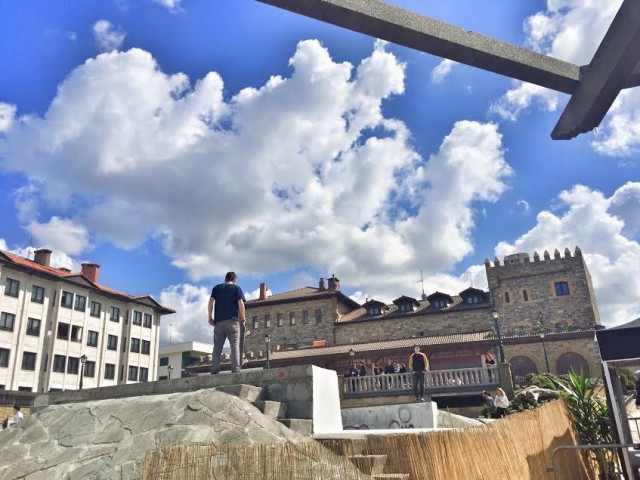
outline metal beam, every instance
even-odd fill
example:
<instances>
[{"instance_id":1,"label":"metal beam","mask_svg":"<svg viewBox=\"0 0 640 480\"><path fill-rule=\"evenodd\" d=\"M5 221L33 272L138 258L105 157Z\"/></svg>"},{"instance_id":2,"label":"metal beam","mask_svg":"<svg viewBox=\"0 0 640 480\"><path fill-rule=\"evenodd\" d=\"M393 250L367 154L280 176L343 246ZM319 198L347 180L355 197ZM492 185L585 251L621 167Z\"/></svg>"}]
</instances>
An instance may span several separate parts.
<instances>
[{"instance_id":1,"label":"metal beam","mask_svg":"<svg viewBox=\"0 0 640 480\"><path fill-rule=\"evenodd\" d=\"M554 139L571 139L578 135L589 131L598 126L623 87L636 77L631 77L640 60L640 0L624 0L622 5L597 50L590 64L586 67L582 78L550 136Z\"/></svg>"},{"instance_id":2,"label":"metal beam","mask_svg":"<svg viewBox=\"0 0 640 480\"><path fill-rule=\"evenodd\" d=\"M580 81L580 68L576 65L457 27L378 0L257 0L263 3L278 7L316 19L401 45L479 68L569 94L573 93Z\"/></svg>"}]
</instances>

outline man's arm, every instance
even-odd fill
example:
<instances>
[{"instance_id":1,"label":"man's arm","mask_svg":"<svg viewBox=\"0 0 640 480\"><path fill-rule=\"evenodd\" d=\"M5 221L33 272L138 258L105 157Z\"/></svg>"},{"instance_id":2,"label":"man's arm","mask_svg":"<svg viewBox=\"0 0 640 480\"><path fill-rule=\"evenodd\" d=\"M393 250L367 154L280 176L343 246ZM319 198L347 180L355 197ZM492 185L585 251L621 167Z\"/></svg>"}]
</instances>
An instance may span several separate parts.
<instances>
[{"instance_id":1,"label":"man's arm","mask_svg":"<svg viewBox=\"0 0 640 480\"><path fill-rule=\"evenodd\" d=\"M208 307L208 323L213 326L214 324L215 323L213 318L212 317L213 309L214 305L214 301L213 297L211 297L209 298Z\"/></svg>"},{"instance_id":2,"label":"man's arm","mask_svg":"<svg viewBox=\"0 0 640 480\"><path fill-rule=\"evenodd\" d=\"M413 371L413 360L414 356L412 353L409 358L408 366L410 371Z\"/></svg>"},{"instance_id":3,"label":"man's arm","mask_svg":"<svg viewBox=\"0 0 640 480\"><path fill-rule=\"evenodd\" d=\"M239 317L238 319L241 324L243 324L246 322L246 318L245 313L246 315L244 301L241 299L238 300L238 305Z\"/></svg>"}]
</instances>

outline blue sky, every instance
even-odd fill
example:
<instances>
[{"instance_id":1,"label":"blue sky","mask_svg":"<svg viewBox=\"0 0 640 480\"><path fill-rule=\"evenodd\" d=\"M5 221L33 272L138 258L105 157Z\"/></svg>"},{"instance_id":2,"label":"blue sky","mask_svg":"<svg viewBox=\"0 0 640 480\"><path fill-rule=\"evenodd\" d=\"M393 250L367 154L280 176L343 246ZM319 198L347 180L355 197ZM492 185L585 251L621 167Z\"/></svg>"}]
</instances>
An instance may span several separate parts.
<instances>
[{"instance_id":1,"label":"blue sky","mask_svg":"<svg viewBox=\"0 0 640 480\"><path fill-rule=\"evenodd\" d=\"M515 253L581 247L590 268L604 324L614 325L640 316L640 182L640 89L624 91L598 130L571 141L553 142L549 135L569 97L322 23L249 0L72 0L64 2L0 0L0 237L0 247L28 256L30 247L51 247L55 264L77 270L83 260L101 264L100 282L128 293L149 293L179 312L166 320L161 337L166 340L171 322L175 339L209 341L211 333L205 318L208 291L231 268L239 273L239 283L250 296L264 280L273 293L317 283L319 277L338 276L345 291L359 302L369 297L389 301L403 294L420 296L419 270L424 270L426 293L438 290L455 294L470 285L485 287L483 259ZM396 0L395 4L471 30L580 64L588 63L621 1L562 0L505 2Z\"/></svg>"}]
</instances>

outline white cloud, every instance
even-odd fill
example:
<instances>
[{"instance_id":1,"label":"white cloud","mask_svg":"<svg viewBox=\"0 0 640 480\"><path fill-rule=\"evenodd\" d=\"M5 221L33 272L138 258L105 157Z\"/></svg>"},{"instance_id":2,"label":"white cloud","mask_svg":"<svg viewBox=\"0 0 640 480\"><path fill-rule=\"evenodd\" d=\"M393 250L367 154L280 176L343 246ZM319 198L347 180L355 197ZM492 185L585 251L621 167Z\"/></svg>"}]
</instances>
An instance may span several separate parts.
<instances>
[{"instance_id":1,"label":"white cloud","mask_svg":"<svg viewBox=\"0 0 640 480\"><path fill-rule=\"evenodd\" d=\"M156 3L160 5L165 7L171 11L175 11L179 8L182 1L183 0L152 0Z\"/></svg>"},{"instance_id":2,"label":"white cloud","mask_svg":"<svg viewBox=\"0 0 640 480\"><path fill-rule=\"evenodd\" d=\"M0 102L0 134L6 131L8 131L13 124L15 119L16 110L16 106L11 104Z\"/></svg>"},{"instance_id":3,"label":"white cloud","mask_svg":"<svg viewBox=\"0 0 640 480\"><path fill-rule=\"evenodd\" d=\"M456 122L436 153L425 162L412 148L410 133L401 121L383 116L383 101L404 91L404 66L377 41L372 53L356 67L348 63L336 63L318 41L301 41L290 61L292 72L288 77L274 76L260 88L247 88L225 100L223 80L214 71L192 84L184 74L164 74L150 54L141 50L114 51L91 58L68 75L44 116L19 122L0 143L0 161L5 168L26 173L32 180L17 201L30 218L38 218L38 209L54 212L57 219L29 226L45 241L48 234L62 238L62 226L67 228L67 251L81 251L102 240L130 249L152 235L163 240L166 253L196 281L229 270L258 275L300 268L335 274L375 295L415 284L421 267L434 290L463 285L462 280L433 274L450 269L472 251L473 215L483 202L497 201L511 172L504 155L501 136L496 125L467 121Z\"/></svg>"},{"instance_id":4,"label":"white cloud","mask_svg":"<svg viewBox=\"0 0 640 480\"><path fill-rule=\"evenodd\" d=\"M529 203L525 200L518 200L516 203L517 206L521 206L524 214L529 214L531 211L531 207Z\"/></svg>"},{"instance_id":5,"label":"white cloud","mask_svg":"<svg viewBox=\"0 0 640 480\"><path fill-rule=\"evenodd\" d=\"M89 234L86 228L82 225L76 224L71 220L54 216L47 223L40 223L36 221L30 222L25 228L36 240L40 244L55 251L63 251L70 255L77 255L86 250L89 245Z\"/></svg>"},{"instance_id":6,"label":"white cloud","mask_svg":"<svg viewBox=\"0 0 640 480\"><path fill-rule=\"evenodd\" d=\"M431 71L430 78L432 83L439 83L443 81L449 74L454 65L458 63L448 59L444 59Z\"/></svg>"},{"instance_id":7,"label":"white cloud","mask_svg":"<svg viewBox=\"0 0 640 480\"><path fill-rule=\"evenodd\" d=\"M601 154L622 157L632 157L640 152L640 91L636 88L622 91L610 109L597 135L591 143L592 147Z\"/></svg>"},{"instance_id":8,"label":"white cloud","mask_svg":"<svg viewBox=\"0 0 640 480\"><path fill-rule=\"evenodd\" d=\"M210 292L207 288L186 284L169 286L159 294L159 304L170 306L178 313L164 317L161 325L160 340L161 344L177 343L189 341L198 341L208 343L213 343L213 329L208 323L207 314L207 308Z\"/></svg>"},{"instance_id":9,"label":"white cloud","mask_svg":"<svg viewBox=\"0 0 640 480\"><path fill-rule=\"evenodd\" d=\"M566 246L573 250L574 245L580 246L591 274L602 320L605 325L612 326L627 322L640 316L640 277L637 272L640 261L640 245L637 240L639 222L637 213L640 206L640 183L630 183L619 188L611 197L606 198L602 193L580 185L560 194L559 199L564 212L558 215L547 211L540 212L537 217L537 225L528 232L519 237L513 244L502 242L496 247L496 255L500 258L511 253L537 251L541 256L545 249L551 253L557 248L562 252Z\"/></svg>"},{"instance_id":10,"label":"white cloud","mask_svg":"<svg viewBox=\"0 0 640 480\"><path fill-rule=\"evenodd\" d=\"M79 272L81 268L80 262L76 261L63 251L52 251L50 262L50 265L57 268L66 268L74 272ZM33 259L34 257L34 252L40 248L46 248L46 244L39 247L31 246L27 247L11 248L8 245L5 239L0 238L0 250L7 251L24 258Z\"/></svg>"},{"instance_id":11,"label":"white cloud","mask_svg":"<svg viewBox=\"0 0 640 480\"><path fill-rule=\"evenodd\" d=\"M107 20L102 19L95 22L93 26L93 32L94 38L99 48L103 51L108 51L117 50L122 44L126 36L124 30L120 27L115 26Z\"/></svg>"}]
</instances>

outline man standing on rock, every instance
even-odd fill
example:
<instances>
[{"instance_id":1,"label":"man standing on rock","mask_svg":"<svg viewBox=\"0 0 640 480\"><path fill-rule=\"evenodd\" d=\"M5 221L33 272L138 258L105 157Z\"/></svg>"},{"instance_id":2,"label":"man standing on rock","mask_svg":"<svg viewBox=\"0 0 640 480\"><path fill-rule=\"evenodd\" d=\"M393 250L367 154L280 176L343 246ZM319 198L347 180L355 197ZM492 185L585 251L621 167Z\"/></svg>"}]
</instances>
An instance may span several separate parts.
<instances>
[{"instance_id":1,"label":"man standing on rock","mask_svg":"<svg viewBox=\"0 0 640 480\"><path fill-rule=\"evenodd\" d=\"M241 361L239 347L240 334L241 330L240 326L246 322L244 303L245 299L242 289L236 285L237 276L235 272L228 272L225 277L225 283L216 285L212 290L208 305L208 323L214 327L214 345L212 357L211 374L218 374L220 370L221 356L225 340L228 339L231 347L231 372L238 372L241 367Z\"/></svg>"},{"instance_id":2,"label":"man standing on rock","mask_svg":"<svg viewBox=\"0 0 640 480\"><path fill-rule=\"evenodd\" d=\"M415 398L415 400L424 402L425 382L425 373L429 368L429 361L425 354L420 351L420 346L416 345L414 348L414 352L409 359L409 368L412 372L412 380Z\"/></svg>"}]
</instances>

